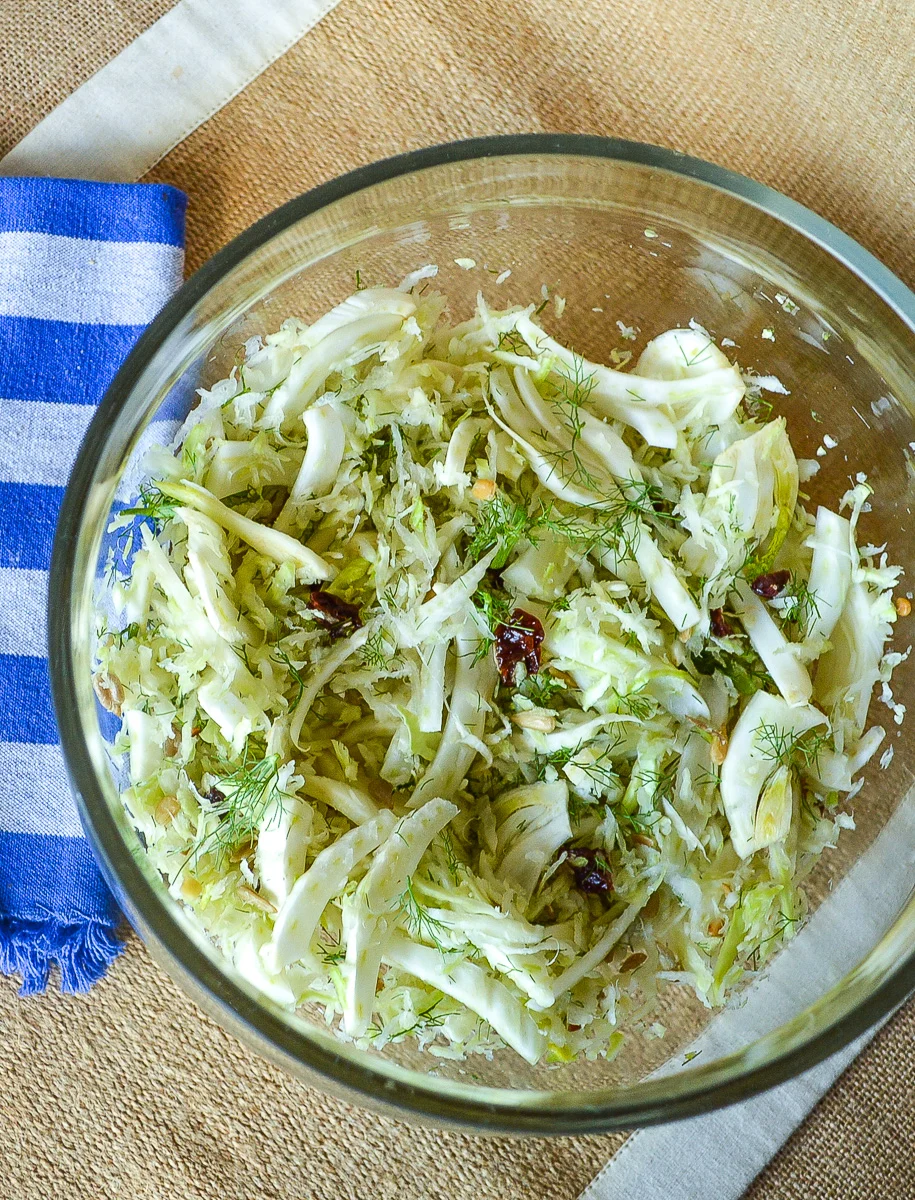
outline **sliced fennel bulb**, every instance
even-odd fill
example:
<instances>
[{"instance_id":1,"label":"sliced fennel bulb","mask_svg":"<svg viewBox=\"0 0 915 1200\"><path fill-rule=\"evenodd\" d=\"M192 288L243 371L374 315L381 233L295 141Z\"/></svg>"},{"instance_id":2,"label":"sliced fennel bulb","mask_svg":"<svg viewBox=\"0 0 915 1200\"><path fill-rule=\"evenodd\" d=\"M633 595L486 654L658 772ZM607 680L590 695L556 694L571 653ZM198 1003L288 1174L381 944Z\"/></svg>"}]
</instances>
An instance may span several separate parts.
<instances>
[{"instance_id":1,"label":"sliced fennel bulb","mask_svg":"<svg viewBox=\"0 0 915 1200\"><path fill-rule=\"evenodd\" d=\"M455 1057L509 1047L529 1062L611 1054L648 1019L661 986L689 986L704 1004L719 1004L795 930L805 911L800 878L852 820L846 806L885 733L869 724L873 685L888 687L903 653L887 654L898 570L857 547L869 489L860 482L845 499L851 514L799 503L797 465L784 417L753 418L740 369L699 325L658 333L626 371L584 359L541 328L533 307L492 311L481 296L474 314L455 325L426 268L400 288L362 288L311 325L293 318L245 347L237 369L202 394L173 448L150 457L150 480L114 528L121 557L111 564L120 622L99 632L97 693L123 721L114 748L130 756L124 802L155 867L238 969L277 1004L317 1007L339 1036L379 1048L408 1036L434 1054Z\"/></svg>"}]
</instances>

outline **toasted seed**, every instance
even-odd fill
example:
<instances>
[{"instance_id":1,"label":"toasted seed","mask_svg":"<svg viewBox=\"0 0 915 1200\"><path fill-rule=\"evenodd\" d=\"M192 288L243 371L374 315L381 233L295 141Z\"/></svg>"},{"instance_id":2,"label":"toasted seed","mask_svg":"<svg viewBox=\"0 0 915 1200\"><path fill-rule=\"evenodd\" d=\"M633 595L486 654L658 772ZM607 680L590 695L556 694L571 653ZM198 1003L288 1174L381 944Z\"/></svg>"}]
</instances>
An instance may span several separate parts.
<instances>
[{"instance_id":1,"label":"toasted seed","mask_svg":"<svg viewBox=\"0 0 915 1200\"><path fill-rule=\"evenodd\" d=\"M485 479L478 479L473 486L471 490L471 494L475 499L483 501L489 501L493 499L497 492L497 485L493 480Z\"/></svg>"},{"instance_id":2,"label":"toasted seed","mask_svg":"<svg viewBox=\"0 0 915 1200\"><path fill-rule=\"evenodd\" d=\"M122 707L125 696L125 690L119 679L111 673L103 675L96 675L93 679L94 690L102 706L119 718L122 712Z\"/></svg>"},{"instance_id":3,"label":"toasted seed","mask_svg":"<svg viewBox=\"0 0 915 1200\"><path fill-rule=\"evenodd\" d=\"M188 875L184 879L181 885L181 894L185 899L192 900L199 898L203 890L203 886L195 877Z\"/></svg>"},{"instance_id":4,"label":"toasted seed","mask_svg":"<svg viewBox=\"0 0 915 1200\"><path fill-rule=\"evenodd\" d=\"M620 973L625 973L633 971L643 964L647 960L648 956L646 952L642 951L635 951L627 956L620 965L618 969Z\"/></svg>"},{"instance_id":5,"label":"toasted seed","mask_svg":"<svg viewBox=\"0 0 915 1200\"><path fill-rule=\"evenodd\" d=\"M716 732L710 746L710 755L712 763L716 766L721 766L726 759L728 748L728 737L725 730L721 729Z\"/></svg>"},{"instance_id":6,"label":"toasted seed","mask_svg":"<svg viewBox=\"0 0 915 1200\"><path fill-rule=\"evenodd\" d=\"M394 795L394 789L390 783L378 777L373 776L368 781L366 789L371 797L378 803L388 807L391 805Z\"/></svg>"},{"instance_id":7,"label":"toasted seed","mask_svg":"<svg viewBox=\"0 0 915 1200\"><path fill-rule=\"evenodd\" d=\"M235 865L251 855L254 849L254 844L249 840L247 840L234 848L228 855L228 861Z\"/></svg>"},{"instance_id":8,"label":"toasted seed","mask_svg":"<svg viewBox=\"0 0 915 1200\"><path fill-rule=\"evenodd\" d=\"M170 795L161 798L154 811L154 818L157 824L161 826L168 826L180 812L180 804L175 796Z\"/></svg>"},{"instance_id":9,"label":"toasted seed","mask_svg":"<svg viewBox=\"0 0 915 1200\"><path fill-rule=\"evenodd\" d=\"M722 932L726 923L723 918L714 918L708 925L707 930L709 935L715 937L719 936Z\"/></svg>"},{"instance_id":10,"label":"toasted seed","mask_svg":"<svg viewBox=\"0 0 915 1200\"><path fill-rule=\"evenodd\" d=\"M567 672L550 665L547 669L551 676L565 683L569 686L573 687L577 686L574 678Z\"/></svg>"},{"instance_id":11,"label":"toasted seed","mask_svg":"<svg viewBox=\"0 0 915 1200\"><path fill-rule=\"evenodd\" d=\"M656 891L651 896L642 909L642 916L650 919L657 915L660 905L660 893Z\"/></svg>"},{"instance_id":12,"label":"toasted seed","mask_svg":"<svg viewBox=\"0 0 915 1200\"><path fill-rule=\"evenodd\" d=\"M180 732L172 726L171 731L164 745L164 752L167 757L173 757L177 755L181 742Z\"/></svg>"},{"instance_id":13,"label":"toasted seed","mask_svg":"<svg viewBox=\"0 0 915 1200\"><path fill-rule=\"evenodd\" d=\"M556 719L552 714L540 709L534 709L514 714L511 719L513 724L523 729L546 733L552 732L556 725Z\"/></svg>"},{"instance_id":14,"label":"toasted seed","mask_svg":"<svg viewBox=\"0 0 915 1200\"><path fill-rule=\"evenodd\" d=\"M246 884L243 883L238 885L237 892L242 899L247 903L267 913L274 913L277 911L275 906L267 899Z\"/></svg>"},{"instance_id":15,"label":"toasted seed","mask_svg":"<svg viewBox=\"0 0 915 1200\"><path fill-rule=\"evenodd\" d=\"M911 602L906 597L899 597L895 599L894 603L897 614L901 617L906 617L910 615L912 610Z\"/></svg>"},{"instance_id":16,"label":"toasted seed","mask_svg":"<svg viewBox=\"0 0 915 1200\"><path fill-rule=\"evenodd\" d=\"M653 838L645 834L637 833L631 839L634 843L651 848L657 848L657 843Z\"/></svg>"}]
</instances>

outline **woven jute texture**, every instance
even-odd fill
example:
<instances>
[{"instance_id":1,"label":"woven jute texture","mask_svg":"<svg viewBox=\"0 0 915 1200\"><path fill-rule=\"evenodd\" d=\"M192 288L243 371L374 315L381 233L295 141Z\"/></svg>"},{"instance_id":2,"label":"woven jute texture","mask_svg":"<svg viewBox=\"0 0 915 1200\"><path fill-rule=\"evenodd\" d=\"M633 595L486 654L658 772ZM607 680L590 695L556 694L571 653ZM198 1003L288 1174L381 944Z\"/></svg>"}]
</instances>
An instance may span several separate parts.
<instances>
[{"instance_id":1,"label":"woven jute texture","mask_svg":"<svg viewBox=\"0 0 915 1200\"><path fill-rule=\"evenodd\" d=\"M283 199L354 166L422 145L468 136L536 130L600 133L670 146L748 174L807 204L857 238L910 284L915 284L915 76L911 69L911 48L915 43L915 7L907 0L697 0L689 5L662 0L397 0L345 0L303 41L172 153L153 174L187 189L191 197L189 266L196 267L224 242Z\"/></svg>"},{"instance_id":2,"label":"woven jute texture","mask_svg":"<svg viewBox=\"0 0 915 1200\"><path fill-rule=\"evenodd\" d=\"M82 83L174 5L176 0L69 0L0 0L0 155L5 154L26 133Z\"/></svg>"},{"instance_id":3,"label":"woven jute texture","mask_svg":"<svg viewBox=\"0 0 915 1200\"><path fill-rule=\"evenodd\" d=\"M189 267L196 267L231 236L287 198L333 175L387 154L456 137L537 129L601 133L670 145L745 172L808 204L833 220L915 285L915 86L910 68L915 10L907 1L698 0L686 6L663 0L438 0L345 0L311 34L163 161L149 177L175 183L189 192ZM419 1130L361 1112L293 1082L253 1056L201 1015L153 965L134 938L127 953L90 997L17 998L11 981L0 983L0 1193L23 1200L128 1197L132 1200L385 1200L571 1200L608 1158L622 1138L514 1141ZM910 1004L875 1040L753 1186L747 1200L912 1200L915 1191L915 1004ZM62 97L124 41L130 17L138 29L170 4L8 0L0 8L0 100L10 95L19 134L42 112L10 70L9 30L26 31L32 70L47 96ZM53 34L52 16L84 41L66 48Z\"/></svg>"}]
</instances>

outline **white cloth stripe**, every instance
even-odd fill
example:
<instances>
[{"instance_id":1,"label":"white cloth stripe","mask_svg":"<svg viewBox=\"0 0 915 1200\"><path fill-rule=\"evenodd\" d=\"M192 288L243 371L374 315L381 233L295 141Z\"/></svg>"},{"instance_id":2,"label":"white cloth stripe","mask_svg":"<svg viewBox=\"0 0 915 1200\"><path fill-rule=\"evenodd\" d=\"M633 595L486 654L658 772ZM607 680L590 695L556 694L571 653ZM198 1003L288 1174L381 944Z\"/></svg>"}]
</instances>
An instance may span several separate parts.
<instances>
[{"instance_id":1,"label":"white cloth stripe","mask_svg":"<svg viewBox=\"0 0 915 1200\"><path fill-rule=\"evenodd\" d=\"M101 180L138 179L171 149L228 102L296 42L336 5L336 0L181 0L166 14L57 107L0 162L0 174L76 176Z\"/></svg>"},{"instance_id":2,"label":"white cloth stripe","mask_svg":"<svg viewBox=\"0 0 915 1200\"><path fill-rule=\"evenodd\" d=\"M48 572L44 570L28 570L16 568L0 568L0 654L46 657L47 651L45 606L47 598Z\"/></svg>"},{"instance_id":3,"label":"white cloth stripe","mask_svg":"<svg viewBox=\"0 0 915 1200\"><path fill-rule=\"evenodd\" d=\"M910 791L870 847L746 995L746 1004L719 1014L689 1050L703 1054L697 1063L718 1057L751 1042L766 1031L796 1015L856 965L892 924L911 893L915 852L915 796ZM697 1200L708 1196L720 1200L739 1200L759 1173L874 1034L875 1029L807 1073L753 1099L701 1117L636 1132L581 1195L580 1200L622 1200L635 1195L641 1200Z\"/></svg>"},{"instance_id":4,"label":"white cloth stripe","mask_svg":"<svg viewBox=\"0 0 915 1200\"><path fill-rule=\"evenodd\" d=\"M0 482L66 486L78 448L96 412L95 406L35 401L0 399ZM181 424L177 419L165 418L153 421L142 433L118 487L116 498L121 503L132 501L147 476L145 453L152 448L170 444Z\"/></svg>"},{"instance_id":5,"label":"white cloth stripe","mask_svg":"<svg viewBox=\"0 0 915 1200\"><path fill-rule=\"evenodd\" d=\"M743 1103L706 1116L633 1134L582 1194L580 1200L661 1200L738 1200L816 1104L872 1038L874 1030L798 1078Z\"/></svg>"},{"instance_id":6,"label":"white cloth stripe","mask_svg":"<svg viewBox=\"0 0 915 1200\"><path fill-rule=\"evenodd\" d=\"M93 406L47 402L0 399L0 482L42 484L56 486L64 486L69 478L75 453L96 410Z\"/></svg>"},{"instance_id":7,"label":"white cloth stripe","mask_svg":"<svg viewBox=\"0 0 915 1200\"><path fill-rule=\"evenodd\" d=\"M182 282L183 249L162 243L98 241L42 233L9 231L0 233L0 314L81 324L140 325L149 323Z\"/></svg>"},{"instance_id":8,"label":"white cloth stripe","mask_svg":"<svg viewBox=\"0 0 915 1200\"><path fill-rule=\"evenodd\" d=\"M0 829L7 833L82 836L82 829L68 782L60 745L37 745L14 743L0 743Z\"/></svg>"}]
</instances>

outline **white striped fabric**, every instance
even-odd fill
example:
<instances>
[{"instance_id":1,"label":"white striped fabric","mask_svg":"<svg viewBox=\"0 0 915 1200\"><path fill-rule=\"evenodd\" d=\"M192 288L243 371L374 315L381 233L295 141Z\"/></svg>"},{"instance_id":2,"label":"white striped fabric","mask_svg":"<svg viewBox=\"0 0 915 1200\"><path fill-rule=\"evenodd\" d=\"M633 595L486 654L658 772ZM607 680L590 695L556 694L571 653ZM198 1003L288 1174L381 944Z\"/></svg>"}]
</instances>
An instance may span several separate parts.
<instances>
[{"instance_id":1,"label":"white striped fabric","mask_svg":"<svg viewBox=\"0 0 915 1200\"><path fill-rule=\"evenodd\" d=\"M65 990L86 990L119 951L117 909L83 836L68 785L51 698L46 638L48 575L55 527L70 468L88 424L113 377L144 328L180 282L186 197L168 186L107 185L71 179L0 178L0 472L0 972L21 975L24 993L44 989L52 962L58 962ZM57 596L51 600L53 616L63 617Z\"/></svg>"},{"instance_id":2,"label":"white striped fabric","mask_svg":"<svg viewBox=\"0 0 915 1200\"><path fill-rule=\"evenodd\" d=\"M0 399L0 481L14 483L30 483L62 486L66 484L72 465L74 447L79 445L94 414L93 407L53 402ZM29 453L26 457L21 450L24 430L29 430Z\"/></svg>"},{"instance_id":3,"label":"white striped fabric","mask_svg":"<svg viewBox=\"0 0 915 1200\"><path fill-rule=\"evenodd\" d=\"M0 654L43 656L46 652L46 635L44 619L44 611L48 588L48 571L39 569L0 568ZM4 803L0 799L0 814L4 814Z\"/></svg>"},{"instance_id":4,"label":"white striped fabric","mask_svg":"<svg viewBox=\"0 0 915 1200\"><path fill-rule=\"evenodd\" d=\"M0 233L0 314L82 324L141 325L149 323L182 281L183 249L165 243L96 241L41 232L9 231Z\"/></svg>"},{"instance_id":5,"label":"white striped fabric","mask_svg":"<svg viewBox=\"0 0 915 1200\"><path fill-rule=\"evenodd\" d=\"M0 810L4 832L10 834L52 835L68 837L81 837L82 830L74 800L70 791L60 746L55 744L24 744L0 742ZM34 780L41 780L41 787L35 787Z\"/></svg>"}]
</instances>

